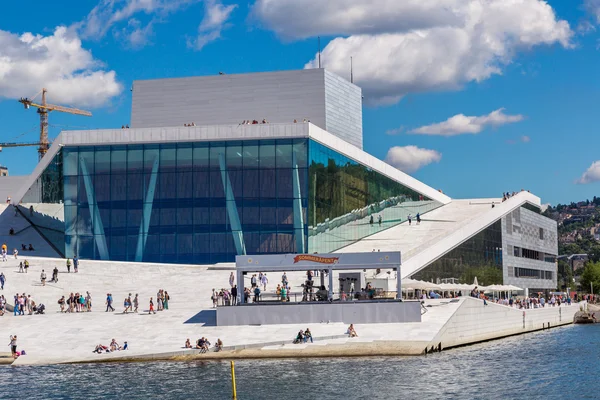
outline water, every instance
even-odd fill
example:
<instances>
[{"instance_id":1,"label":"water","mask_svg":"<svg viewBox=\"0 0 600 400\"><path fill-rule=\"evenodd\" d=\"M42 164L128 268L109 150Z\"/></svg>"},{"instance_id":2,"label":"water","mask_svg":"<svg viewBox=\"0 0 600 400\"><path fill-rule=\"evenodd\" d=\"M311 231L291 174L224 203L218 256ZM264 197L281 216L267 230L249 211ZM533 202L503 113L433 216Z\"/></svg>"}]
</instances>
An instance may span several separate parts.
<instances>
[{"instance_id":1,"label":"water","mask_svg":"<svg viewBox=\"0 0 600 400\"><path fill-rule=\"evenodd\" d=\"M420 357L393 357L326 359L236 360L238 399L282 400L295 399L425 399L453 398L476 399L553 399L557 398L592 399L600 398L600 385L597 374L600 351L600 326L586 325L561 328L455 349ZM142 399L230 399L231 393L229 362L155 362L151 363L93 364L34 367L0 367L0 399L88 399L111 398Z\"/></svg>"}]
</instances>

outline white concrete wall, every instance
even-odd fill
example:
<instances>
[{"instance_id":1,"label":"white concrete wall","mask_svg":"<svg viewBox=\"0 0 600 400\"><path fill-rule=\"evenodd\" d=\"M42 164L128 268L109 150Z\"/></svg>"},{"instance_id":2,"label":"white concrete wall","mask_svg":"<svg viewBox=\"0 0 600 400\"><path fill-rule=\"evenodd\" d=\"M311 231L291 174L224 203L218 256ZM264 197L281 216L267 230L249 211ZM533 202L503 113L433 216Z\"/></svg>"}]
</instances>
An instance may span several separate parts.
<instances>
[{"instance_id":1,"label":"white concrete wall","mask_svg":"<svg viewBox=\"0 0 600 400\"><path fill-rule=\"evenodd\" d=\"M528 258L514 256L514 246L556 256L558 254L557 225L555 221L529 210L519 207L502 218L503 266L503 278L504 284L511 284L522 288L555 289L557 285L557 264ZM552 271L552 280L515 277L514 268L525 268L543 271ZM543 239L540 239L540 228L543 228Z\"/></svg>"},{"instance_id":2,"label":"white concrete wall","mask_svg":"<svg viewBox=\"0 0 600 400\"><path fill-rule=\"evenodd\" d=\"M325 129L325 102L323 69L304 70L243 74L203 76L181 78L134 81L131 117L131 128L140 128L182 126L193 121L197 125L221 125L239 123L243 120L261 120L265 118L271 122L284 123L306 118Z\"/></svg>"},{"instance_id":3,"label":"white concrete wall","mask_svg":"<svg viewBox=\"0 0 600 400\"><path fill-rule=\"evenodd\" d=\"M325 90L326 130L353 145L361 149L363 148L362 107L362 92L360 88L341 77L335 74L325 70L324 81L325 79Z\"/></svg>"},{"instance_id":4,"label":"white concrete wall","mask_svg":"<svg viewBox=\"0 0 600 400\"><path fill-rule=\"evenodd\" d=\"M573 323L574 314L579 310L580 303L575 303L571 306L549 307L538 309L521 310L489 302L485 307L482 300L471 298L464 298L463 302L430 344L435 347L440 343L445 348L499 338L505 336L519 334L542 329L547 326L554 327Z\"/></svg>"}]
</instances>

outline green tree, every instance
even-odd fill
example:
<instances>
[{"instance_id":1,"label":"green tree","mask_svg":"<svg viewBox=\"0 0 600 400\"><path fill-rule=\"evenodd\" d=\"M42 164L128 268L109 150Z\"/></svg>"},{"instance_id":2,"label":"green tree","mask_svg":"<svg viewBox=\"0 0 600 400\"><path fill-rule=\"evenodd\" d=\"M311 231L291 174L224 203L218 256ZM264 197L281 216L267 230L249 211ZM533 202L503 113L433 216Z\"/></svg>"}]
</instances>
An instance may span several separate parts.
<instances>
[{"instance_id":1,"label":"green tree","mask_svg":"<svg viewBox=\"0 0 600 400\"><path fill-rule=\"evenodd\" d=\"M588 256L590 261L595 263L600 261L600 245L596 245L598 244L591 246L590 250L588 252Z\"/></svg>"},{"instance_id":2,"label":"green tree","mask_svg":"<svg viewBox=\"0 0 600 400\"><path fill-rule=\"evenodd\" d=\"M580 279L581 285L583 290L589 292L593 283L594 292L599 291L600 293L600 262L588 262L585 266L582 274Z\"/></svg>"}]
</instances>

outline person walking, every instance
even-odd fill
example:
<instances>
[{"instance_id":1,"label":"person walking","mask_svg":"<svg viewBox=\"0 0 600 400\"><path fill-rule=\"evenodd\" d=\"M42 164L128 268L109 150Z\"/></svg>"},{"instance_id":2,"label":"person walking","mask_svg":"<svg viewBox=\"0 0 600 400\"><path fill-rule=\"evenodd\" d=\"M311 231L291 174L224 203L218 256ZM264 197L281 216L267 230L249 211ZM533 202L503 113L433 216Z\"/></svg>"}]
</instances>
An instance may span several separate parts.
<instances>
[{"instance_id":1,"label":"person walking","mask_svg":"<svg viewBox=\"0 0 600 400\"><path fill-rule=\"evenodd\" d=\"M86 291L85 303L86 305L87 312L91 312L92 302L92 298L90 293L88 292L90 291Z\"/></svg>"},{"instance_id":2,"label":"person walking","mask_svg":"<svg viewBox=\"0 0 600 400\"><path fill-rule=\"evenodd\" d=\"M19 267L19 271L17 272L22 273L24 272L23 267L23 262L20 262Z\"/></svg>"},{"instance_id":3,"label":"person walking","mask_svg":"<svg viewBox=\"0 0 600 400\"><path fill-rule=\"evenodd\" d=\"M133 301L134 313L138 313L139 301L137 292L136 294Z\"/></svg>"},{"instance_id":4,"label":"person walking","mask_svg":"<svg viewBox=\"0 0 600 400\"><path fill-rule=\"evenodd\" d=\"M58 269L56 266L53 271L53 275L52 280L54 283L58 282Z\"/></svg>"},{"instance_id":5,"label":"person walking","mask_svg":"<svg viewBox=\"0 0 600 400\"><path fill-rule=\"evenodd\" d=\"M47 276L46 278L46 275L45 270L42 270L40 277L42 285L43 286L45 286Z\"/></svg>"},{"instance_id":6,"label":"person walking","mask_svg":"<svg viewBox=\"0 0 600 400\"><path fill-rule=\"evenodd\" d=\"M66 262L67 272L70 273L71 265L71 260L68 258Z\"/></svg>"},{"instance_id":7,"label":"person walking","mask_svg":"<svg viewBox=\"0 0 600 400\"><path fill-rule=\"evenodd\" d=\"M169 308L169 303L170 297L167 291L165 289L164 293L164 297L163 304L164 310L168 310Z\"/></svg>"},{"instance_id":8,"label":"person walking","mask_svg":"<svg viewBox=\"0 0 600 400\"><path fill-rule=\"evenodd\" d=\"M238 294L237 285L233 285L232 290L231 288L232 301L232 305L236 306L238 301L237 298Z\"/></svg>"},{"instance_id":9,"label":"person walking","mask_svg":"<svg viewBox=\"0 0 600 400\"><path fill-rule=\"evenodd\" d=\"M410 213L407 218L408 219L409 227L412 223L412 217Z\"/></svg>"},{"instance_id":10,"label":"person walking","mask_svg":"<svg viewBox=\"0 0 600 400\"><path fill-rule=\"evenodd\" d=\"M382 224L382 216L380 215L378 215L378 225L381 226Z\"/></svg>"},{"instance_id":11,"label":"person walking","mask_svg":"<svg viewBox=\"0 0 600 400\"><path fill-rule=\"evenodd\" d=\"M4 289L4 285L6 280L5 276L2 271L2 273L0 273L0 289L2 290Z\"/></svg>"},{"instance_id":12,"label":"person walking","mask_svg":"<svg viewBox=\"0 0 600 400\"><path fill-rule=\"evenodd\" d=\"M75 255L73 259L74 274L78 272L79 262L77 255Z\"/></svg>"},{"instance_id":13,"label":"person walking","mask_svg":"<svg viewBox=\"0 0 600 400\"><path fill-rule=\"evenodd\" d=\"M10 337L10 341L9 345L11 348L12 357L15 358L17 357L17 335L11 335Z\"/></svg>"},{"instance_id":14,"label":"person walking","mask_svg":"<svg viewBox=\"0 0 600 400\"><path fill-rule=\"evenodd\" d=\"M18 254L18 250L15 248L14 247L13 252L14 258L17 259L18 257L17 258Z\"/></svg>"},{"instance_id":15,"label":"person walking","mask_svg":"<svg viewBox=\"0 0 600 400\"><path fill-rule=\"evenodd\" d=\"M267 278L266 274L267 273L263 274L261 279L261 283L263 287L263 290L266 291L267 289L268 278Z\"/></svg>"},{"instance_id":16,"label":"person walking","mask_svg":"<svg viewBox=\"0 0 600 400\"><path fill-rule=\"evenodd\" d=\"M5 262L7 261L7 252L3 247L2 252L2 261Z\"/></svg>"},{"instance_id":17,"label":"person walking","mask_svg":"<svg viewBox=\"0 0 600 400\"><path fill-rule=\"evenodd\" d=\"M109 311L109 309L114 312L115 310L112 306L113 299L111 294L109 293L107 293L106 305L107 305L105 313Z\"/></svg>"},{"instance_id":18,"label":"person walking","mask_svg":"<svg viewBox=\"0 0 600 400\"><path fill-rule=\"evenodd\" d=\"M28 273L29 263L27 259L26 261L25 259L24 264L25 273Z\"/></svg>"},{"instance_id":19,"label":"person walking","mask_svg":"<svg viewBox=\"0 0 600 400\"><path fill-rule=\"evenodd\" d=\"M416 217L417 223L417 225L420 225L421 220L420 213L417 213Z\"/></svg>"},{"instance_id":20,"label":"person walking","mask_svg":"<svg viewBox=\"0 0 600 400\"><path fill-rule=\"evenodd\" d=\"M156 311L154 309L154 304L153 299L151 296L149 303L149 310L148 314L156 314Z\"/></svg>"}]
</instances>

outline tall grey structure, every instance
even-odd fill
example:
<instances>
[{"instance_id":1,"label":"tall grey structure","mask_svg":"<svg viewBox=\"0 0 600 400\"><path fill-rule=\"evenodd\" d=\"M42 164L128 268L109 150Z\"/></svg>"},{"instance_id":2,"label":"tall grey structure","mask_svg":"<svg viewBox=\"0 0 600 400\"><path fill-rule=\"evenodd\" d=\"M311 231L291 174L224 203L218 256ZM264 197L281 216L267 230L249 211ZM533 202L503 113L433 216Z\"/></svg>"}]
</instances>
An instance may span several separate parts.
<instances>
[{"instance_id":1,"label":"tall grey structure","mask_svg":"<svg viewBox=\"0 0 600 400\"><path fill-rule=\"evenodd\" d=\"M301 122L305 119L336 136L357 147L362 149L362 95L359 87L324 69L301 70L244 74L238 74L134 81L131 120L131 128L173 127L191 123L198 125L211 125L238 124L244 120L266 120L272 123L289 123L295 120Z\"/></svg>"}]
</instances>

